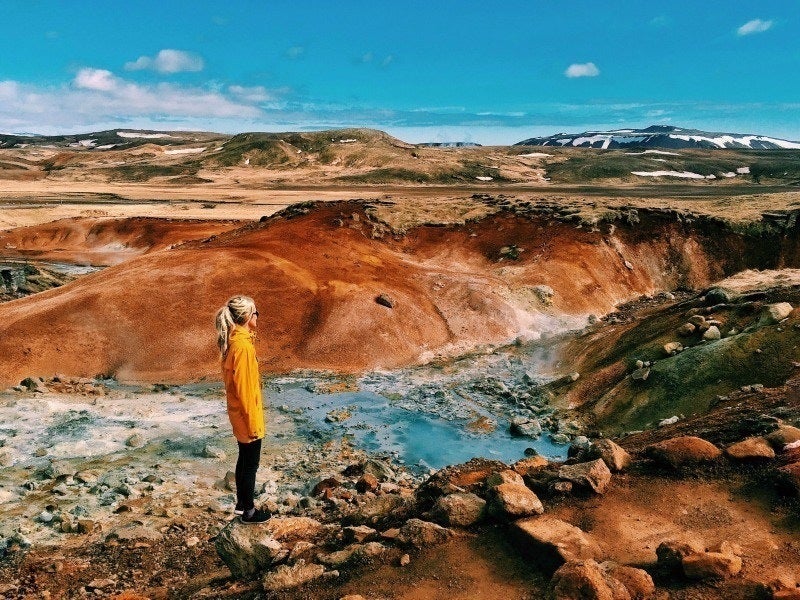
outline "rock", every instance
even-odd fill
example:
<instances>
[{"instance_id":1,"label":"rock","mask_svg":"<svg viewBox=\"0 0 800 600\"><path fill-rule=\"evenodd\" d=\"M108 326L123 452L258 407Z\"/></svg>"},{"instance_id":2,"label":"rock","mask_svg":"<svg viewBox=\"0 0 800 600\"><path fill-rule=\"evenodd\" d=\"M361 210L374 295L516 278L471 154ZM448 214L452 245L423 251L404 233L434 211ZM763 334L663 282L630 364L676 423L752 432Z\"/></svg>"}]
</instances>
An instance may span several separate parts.
<instances>
[{"instance_id":1,"label":"rock","mask_svg":"<svg viewBox=\"0 0 800 600\"><path fill-rule=\"evenodd\" d=\"M403 554L400 559L399 563L401 567L407 566L411 562L409 554Z\"/></svg>"},{"instance_id":2,"label":"rock","mask_svg":"<svg viewBox=\"0 0 800 600\"><path fill-rule=\"evenodd\" d=\"M709 341L712 341L721 339L721 333L717 326L711 325L703 334L702 339Z\"/></svg>"},{"instance_id":3,"label":"rock","mask_svg":"<svg viewBox=\"0 0 800 600\"><path fill-rule=\"evenodd\" d=\"M86 585L87 588L91 590L103 590L109 588L116 587L117 583L114 579L95 579Z\"/></svg>"},{"instance_id":4,"label":"rock","mask_svg":"<svg viewBox=\"0 0 800 600\"><path fill-rule=\"evenodd\" d=\"M259 525L242 524L232 520L217 536L215 542L217 553L230 570L234 577L241 578L249 577L286 558L288 551L284 549L280 543Z\"/></svg>"},{"instance_id":5,"label":"rock","mask_svg":"<svg viewBox=\"0 0 800 600\"><path fill-rule=\"evenodd\" d=\"M134 521L133 523L117 528L110 532L106 537L106 541L112 540L116 540L120 542L134 542L140 540L146 540L155 542L163 540L163 535L158 531L146 525L140 524Z\"/></svg>"},{"instance_id":6,"label":"rock","mask_svg":"<svg viewBox=\"0 0 800 600\"><path fill-rule=\"evenodd\" d=\"M680 419L680 417L676 415L673 416L659 421L658 425L659 427L663 427L671 425L677 423Z\"/></svg>"},{"instance_id":7,"label":"rock","mask_svg":"<svg viewBox=\"0 0 800 600\"><path fill-rule=\"evenodd\" d=\"M512 469L523 477L531 475L548 466L549 462L545 457L537 455L519 460L512 465Z\"/></svg>"},{"instance_id":8,"label":"rock","mask_svg":"<svg viewBox=\"0 0 800 600\"><path fill-rule=\"evenodd\" d=\"M319 496L324 494L328 490L332 490L337 488L341 486L342 482L338 478L334 477L327 477L322 479L314 485L311 491L311 496Z\"/></svg>"},{"instance_id":9,"label":"rock","mask_svg":"<svg viewBox=\"0 0 800 600\"><path fill-rule=\"evenodd\" d=\"M741 441L732 445L725 449L725 454L731 458L739 460L748 460L771 459L775 457L775 451L764 438L758 437L753 437Z\"/></svg>"},{"instance_id":10,"label":"rock","mask_svg":"<svg viewBox=\"0 0 800 600\"><path fill-rule=\"evenodd\" d=\"M632 600L637 600L649 598L655 593L655 586L651 576L645 570L610 562L604 562L599 566L607 575L620 582L626 589Z\"/></svg>"},{"instance_id":11,"label":"rock","mask_svg":"<svg viewBox=\"0 0 800 600\"><path fill-rule=\"evenodd\" d=\"M376 538L378 534L376 530L370 527L361 525L363 526L352 526L344 527L342 531L343 533L343 540L347 543L361 543Z\"/></svg>"},{"instance_id":12,"label":"rock","mask_svg":"<svg viewBox=\"0 0 800 600\"><path fill-rule=\"evenodd\" d=\"M363 503L358 505L356 511L348 515L347 519L349 523L356 524L364 523L366 524L375 525L385 521L390 521L395 522L407 517L410 512L412 503L412 500L396 494L387 494L370 499Z\"/></svg>"},{"instance_id":13,"label":"rock","mask_svg":"<svg viewBox=\"0 0 800 600\"><path fill-rule=\"evenodd\" d=\"M692 436L684 436L669 439L649 446L644 450L647 456L659 463L676 469L688 466L693 466L700 463L713 461L720 457L722 453L718 448L709 442L700 438Z\"/></svg>"},{"instance_id":14,"label":"rock","mask_svg":"<svg viewBox=\"0 0 800 600\"><path fill-rule=\"evenodd\" d=\"M576 485L591 489L596 493L600 494L604 493L611 480L612 475L608 467L602 458L593 461L561 466L558 472L558 478L569 481Z\"/></svg>"},{"instance_id":15,"label":"rock","mask_svg":"<svg viewBox=\"0 0 800 600\"><path fill-rule=\"evenodd\" d=\"M671 356L683 350L683 345L679 342L669 342L664 345L663 348L664 351L667 356Z\"/></svg>"},{"instance_id":16,"label":"rock","mask_svg":"<svg viewBox=\"0 0 800 600\"><path fill-rule=\"evenodd\" d=\"M643 367L637 369L631 373L631 379L634 381L646 381L651 373L651 369L648 367Z\"/></svg>"},{"instance_id":17,"label":"rock","mask_svg":"<svg viewBox=\"0 0 800 600\"><path fill-rule=\"evenodd\" d=\"M83 470L75 474L74 478L77 482L88 485L92 485L98 482L100 476L99 472L92 470Z\"/></svg>"},{"instance_id":18,"label":"rock","mask_svg":"<svg viewBox=\"0 0 800 600\"><path fill-rule=\"evenodd\" d=\"M413 546L420 549L444 543L450 540L453 534L452 531L434 523L415 518L411 518L400 529L397 539L400 543Z\"/></svg>"},{"instance_id":19,"label":"rock","mask_svg":"<svg viewBox=\"0 0 800 600\"><path fill-rule=\"evenodd\" d=\"M593 442L590 451L590 456L600 458L604 461L611 471L617 472L624 471L631 463L631 457L629 453L620 446L611 440L607 439L598 439Z\"/></svg>"},{"instance_id":20,"label":"rock","mask_svg":"<svg viewBox=\"0 0 800 600\"><path fill-rule=\"evenodd\" d=\"M781 424L776 430L764 437L775 449L782 450L786 445L800 441L800 428L794 427L789 425Z\"/></svg>"},{"instance_id":21,"label":"rock","mask_svg":"<svg viewBox=\"0 0 800 600\"><path fill-rule=\"evenodd\" d=\"M519 518L542 514L545 510L537 495L523 484L517 483L503 483L489 488L488 512L498 518L506 518L511 520Z\"/></svg>"},{"instance_id":22,"label":"rock","mask_svg":"<svg viewBox=\"0 0 800 600\"><path fill-rule=\"evenodd\" d=\"M89 534L100 528L99 524L93 520L85 519L79 519L77 522L77 532L83 534Z\"/></svg>"},{"instance_id":23,"label":"rock","mask_svg":"<svg viewBox=\"0 0 800 600\"><path fill-rule=\"evenodd\" d=\"M537 419L521 417L512 420L509 430L512 436L521 437L538 438L542 432L542 428L540 423Z\"/></svg>"},{"instance_id":24,"label":"rock","mask_svg":"<svg viewBox=\"0 0 800 600\"><path fill-rule=\"evenodd\" d=\"M685 323L680 326L677 330L678 335L685 337L691 335L695 332L696 328L695 324L689 323Z\"/></svg>"},{"instance_id":25,"label":"rock","mask_svg":"<svg viewBox=\"0 0 800 600\"><path fill-rule=\"evenodd\" d=\"M688 556L698 554L704 552L704 546L697 540L668 540L663 542L657 547L656 552L658 564L666 568L667 570L674 571L681 567L683 559Z\"/></svg>"},{"instance_id":26,"label":"rock","mask_svg":"<svg viewBox=\"0 0 800 600\"><path fill-rule=\"evenodd\" d=\"M546 570L553 571L566 562L589 559L599 559L602 555L602 551L598 544L587 534L577 527L554 517L544 515L539 517L532 517L515 521L512 530L523 552L539 563Z\"/></svg>"},{"instance_id":27,"label":"rock","mask_svg":"<svg viewBox=\"0 0 800 600\"><path fill-rule=\"evenodd\" d=\"M229 491L234 491L235 493L236 487L236 479L235 472L231 471L227 471L225 475L223 480L225 489Z\"/></svg>"},{"instance_id":28,"label":"rock","mask_svg":"<svg viewBox=\"0 0 800 600\"><path fill-rule=\"evenodd\" d=\"M370 474L376 477L380 481L384 481L391 479L395 476L394 472L390 466L383 462L375 459L369 459L364 462L363 469L363 474Z\"/></svg>"},{"instance_id":29,"label":"rock","mask_svg":"<svg viewBox=\"0 0 800 600\"><path fill-rule=\"evenodd\" d=\"M560 494L568 494L572 493L574 487L572 482L568 481L560 481L553 483L552 488L553 491Z\"/></svg>"},{"instance_id":30,"label":"rock","mask_svg":"<svg viewBox=\"0 0 800 600\"><path fill-rule=\"evenodd\" d=\"M800 461L780 467L778 470L778 475L780 482L800 496Z\"/></svg>"},{"instance_id":31,"label":"rock","mask_svg":"<svg viewBox=\"0 0 800 600\"><path fill-rule=\"evenodd\" d=\"M323 565L313 564L306 564L303 559L299 559L294 565L280 565L273 571L266 574L262 580L262 586L266 592L283 590L300 586L325 576L325 571Z\"/></svg>"},{"instance_id":32,"label":"rock","mask_svg":"<svg viewBox=\"0 0 800 600\"><path fill-rule=\"evenodd\" d=\"M391 297L386 294L380 294L375 298L375 302L390 309L394 307L395 303Z\"/></svg>"},{"instance_id":33,"label":"rock","mask_svg":"<svg viewBox=\"0 0 800 600\"><path fill-rule=\"evenodd\" d=\"M780 303L772 304L765 306L762 313L759 321L759 325L769 325L777 323L788 317L793 310L793 308L791 304L787 302L782 302Z\"/></svg>"},{"instance_id":34,"label":"rock","mask_svg":"<svg viewBox=\"0 0 800 600\"><path fill-rule=\"evenodd\" d=\"M9 450L0 450L0 467L7 467L13 465L13 453Z\"/></svg>"},{"instance_id":35,"label":"rock","mask_svg":"<svg viewBox=\"0 0 800 600\"><path fill-rule=\"evenodd\" d=\"M691 579L718 579L731 577L736 575L741 571L742 565L742 560L738 555L716 552L704 552L702 553L689 555L683 558L682 563L684 574Z\"/></svg>"},{"instance_id":36,"label":"rock","mask_svg":"<svg viewBox=\"0 0 800 600\"><path fill-rule=\"evenodd\" d=\"M524 479L516 472L509 469L503 469L505 470L494 472L486 478L485 485L487 489L500 485L508 483L518 484L524 486Z\"/></svg>"},{"instance_id":37,"label":"rock","mask_svg":"<svg viewBox=\"0 0 800 600\"><path fill-rule=\"evenodd\" d=\"M326 536L326 528L318 521L310 517L298 516L293 517L273 517L257 527L268 534L276 540L283 543L301 541L320 541ZM244 527L252 527L252 525L240 525Z\"/></svg>"},{"instance_id":38,"label":"rock","mask_svg":"<svg viewBox=\"0 0 800 600\"><path fill-rule=\"evenodd\" d=\"M221 449L217 447L210 444L206 444L202 451L202 457L207 458L211 458L220 460L224 460L226 457L226 453Z\"/></svg>"},{"instance_id":39,"label":"rock","mask_svg":"<svg viewBox=\"0 0 800 600\"><path fill-rule=\"evenodd\" d=\"M699 314L690 316L688 322L698 328L704 328L706 325L706 320L704 316Z\"/></svg>"},{"instance_id":40,"label":"rock","mask_svg":"<svg viewBox=\"0 0 800 600\"><path fill-rule=\"evenodd\" d=\"M705 302L709 305L728 304L735 298L735 294L731 291L721 287L714 287L707 291L705 295Z\"/></svg>"},{"instance_id":41,"label":"rock","mask_svg":"<svg viewBox=\"0 0 800 600\"><path fill-rule=\"evenodd\" d=\"M356 483L356 490L360 493L364 493L368 491L374 491L378 489L379 485L378 479L370 473L365 473Z\"/></svg>"},{"instance_id":42,"label":"rock","mask_svg":"<svg viewBox=\"0 0 800 600\"><path fill-rule=\"evenodd\" d=\"M620 596L615 596L613 589L609 584L608 579L596 561L591 560L567 562L555 572L551 581L552 596L553 600L617 600Z\"/></svg>"},{"instance_id":43,"label":"rock","mask_svg":"<svg viewBox=\"0 0 800 600\"><path fill-rule=\"evenodd\" d=\"M140 447L143 443L143 436L139 433L134 433L128 437L125 441L125 445L128 447L135 448Z\"/></svg>"},{"instance_id":44,"label":"rock","mask_svg":"<svg viewBox=\"0 0 800 600\"><path fill-rule=\"evenodd\" d=\"M414 495L418 508L423 511L431 509L439 497L445 495L456 492L479 492L483 490L486 479L493 473L503 470L508 469L507 465L499 461L476 458L466 463L447 467L435 473L417 488Z\"/></svg>"},{"instance_id":45,"label":"rock","mask_svg":"<svg viewBox=\"0 0 800 600\"><path fill-rule=\"evenodd\" d=\"M468 527L482 520L486 510L486 501L475 494L465 492L461 493L455 493L440 497L437 501L432 512L435 520L447 526Z\"/></svg>"},{"instance_id":46,"label":"rock","mask_svg":"<svg viewBox=\"0 0 800 600\"><path fill-rule=\"evenodd\" d=\"M29 377L24 379L20 383L21 386L31 392L40 393L45 393L50 391L45 384L42 378Z\"/></svg>"}]
</instances>

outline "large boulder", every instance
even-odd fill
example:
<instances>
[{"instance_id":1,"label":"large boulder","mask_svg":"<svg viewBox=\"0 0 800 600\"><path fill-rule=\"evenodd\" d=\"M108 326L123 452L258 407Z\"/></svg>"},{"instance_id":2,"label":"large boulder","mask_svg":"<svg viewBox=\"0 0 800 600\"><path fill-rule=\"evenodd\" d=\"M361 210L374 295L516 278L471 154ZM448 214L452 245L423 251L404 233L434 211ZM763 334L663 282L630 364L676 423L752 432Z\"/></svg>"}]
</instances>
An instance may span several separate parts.
<instances>
[{"instance_id":1,"label":"large boulder","mask_svg":"<svg viewBox=\"0 0 800 600\"><path fill-rule=\"evenodd\" d=\"M758 437L752 437L733 444L725 449L725 454L731 458L738 460L754 460L771 459L775 457L775 452L768 442L764 438Z\"/></svg>"},{"instance_id":2,"label":"large boulder","mask_svg":"<svg viewBox=\"0 0 800 600\"><path fill-rule=\"evenodd\" d=\"M427 547L438 545L449 541L453 535L452 531L437 524L419 519L414 518L409 520L400 528L397 539L400 543L416 547L421 549Z\"/></svg>"},{"instance_id":3,"label":"large boulder","mask_svg":"<svg viewBox=\"0 0 800 600\"><path fill-rule=\"evenodd\" d=\"M478 522L483 519L486 509L486 501L475 494L463 492L458 492L439 498L432 512L435 519L442 524L450 526L468 527Z\"/></svg>"},{"instance_id":4,"label":"large boulder","mask_svg":"<svg viewBox=\"0 0 800 600\"><path fill-rule=\"evenodd\" d=\"M483 490L486 479L493 473L507 469L507 465L498 461L479 458L475 458L466 463L447 467L437 472L419 486L415 493L416 504L420 510L425 511L431 509L439 497L457 492L468 492L479 493Z\"/></svg>"},{"instance_id":5,"label":"large boulder","mask_svg":"<svg viewBox=\"0 0 800 600\"><path fill-rule=\"evenodd\" d=\"M634 600L642 600L651 597L655 591L655 586L651 576L648 572L641 569L611 562L604 562L600 566L606 574L623 584L631 598Z\"/></svg>"},{"instance_id":6,"label":"large boulder","mask_svg":"<svg viewBox=\"0 0 800 600\"><path fill-rule=\"evenodd\" d=\"M611 471L617 472L625 470L631 463L631 457L629 453L620 446L611 440L607 439L599 439L592 442L590 450L589 456L593 458L602 458Z\"/></svg>"},{"instance_id":7,"label":"large boulder","mask_svg":"<svg viewBox=\"0 0 800 600\"><path fill-rule=\"evenodd\" d=\"M512 532L522 552L540 565L543 569L553 571L566 562L590 559L600 559L602 555L602 550L595 540L579 528L566 522L551 516L545 515L537 517L532 517L519 520L514 523Z\"/></svg>"},{"instance_id":8,"label":"large boulder","mask_svg":"<svg viewBox=\"0 0 800 600\"><path fill-rule=\"evenodd\" d=\"M722 453L715 445L701 438L692 436L683 436L666 440L647 447L645 452L648 457L661 464L678 469L683 467L694 466L704 462L710 462L719 458Z\"/></svg>"},{"instance_id":9,"label":"large boulder","mask_svg":"<svg viewBox=\"0 0 800 600\"><path fill-rule=\"evenodd\" d=\"M563 480L569 481L576 485L590 489L596 493L600 494L604 493L611 480L612 475L608 467L602 458L593 461L561 466L558 472L558 477Z\"/></svg>"},{"instance_id":10,"label":"large boulder","mask_svg":"<svg viewBox=\"0 0 800 600\"><path fill-rule=\"evenodd\" d=\"M596 561L592 560L567 562L555 572L551 581L552 596L553 600L622 600L623 598L619 593L615 594L614 589L605 574Z\"/></svg>"},{"instance_id":11,"label":"large boulder","mask_svg":"<svg viewBox=\"0 0 800 600\"><path fill-rule=\"evenodd\" d=\"M512 436L520 437L537 438L542 434L542 427L538 419L531 417L519 417L512 420L510 426L510 432Z\"/></svg>"},{"instance_id":12,"label":"large boulder","mask_svg":"<svg viewBox=\"0 0 800 600\"><path fill-rule=\"evenodd\" d=\"M742 558L732 553L712 552L704 552L697 554L692 554L683 558L682 562L682 566L685 576L691 579L717 579L728 578L736 575L741 571L742 565Z\"/></svg>"},{"instance_id":13,"label":"large boulder","mask_svg":"<svg viewBox=\"0 0 800 600\"><path fill-rule=\"evenodd\" d=\"M515 471L510 469L503 469L505 470L498 471L491 474L486 478L485 485L488 490L496 486L509 483L513 484L524 485L524 481L521 475Z\"/></svg>"},{"instance_id":14,"label":"large boulder","mask_svg":"<svg viewBox=\"0 0 800 600\"><path fill-rule=\"evenodd\" d=\"M650 597L655 589L651 578L644 570L604 562L601 566L592 559L565 563L555 573L551 581L551 597L555 600L621 600L644 599Z\"/></svg>"},{"instance_id":15,"label":"large boulder","mask_svg":"<svg viewBox=\"0 0 800 600\"><path fill-rule=\"evenodd\" d=\"M488 494L489 500L488 505L489 513L498 518L511 520L541 514L545 511L541 502L534 492L533 492L522 483L510 482L490 487Z\"/></svg>"},{"instance_id":16,"label":"large boulder","mask_svg":"<svg viewBox=\"0 0 800 600\"><path fill-rule=\"evenodd\" d=\"M233 520L216 537L215 546L218 554L223 561L227 565L234 577L241 578L249 577L285 559L289 552L276 539L260 526L239 523Z\"/></svg>"},{"instance_id":17,"label":"large boulder","mask_svg":"<svg viewBox=\"0 0 800 600\"><path fill-rule=\"evenodd\" d=\"M794 309L791 304L787 302L782 302L765 306L761 315L759 322L760 325L769 325L777 323L788 317Z\"/></svg>"},{"instance_id":18,"label":"large boulder","mask_svg":"<svg viewBox=\"0 0 800 600\"><path fill-rule=\"evenodd\" d=\"M782 450L787 445L795 442L800 441L800 428L785 424L781 424L777 429L768 434L765 438L775 449Z\"/></svg>"}]
</instances>

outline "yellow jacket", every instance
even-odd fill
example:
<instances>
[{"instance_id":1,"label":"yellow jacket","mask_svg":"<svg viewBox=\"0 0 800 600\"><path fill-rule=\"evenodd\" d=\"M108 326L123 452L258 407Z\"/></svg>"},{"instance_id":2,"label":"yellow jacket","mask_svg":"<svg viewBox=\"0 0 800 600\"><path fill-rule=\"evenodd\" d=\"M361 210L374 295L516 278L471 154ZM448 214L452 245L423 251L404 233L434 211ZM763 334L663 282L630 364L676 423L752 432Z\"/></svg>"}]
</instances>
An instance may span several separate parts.
<instances>
[{"instance_id":1,"label":"yellow jacket","mask_svg":"<svg viewBox=\"0 0 800 600\"><path fill-rule=\"evenodd\" d=\"M255 335L244 328L236 327L230 337L228 350L222 362L223 376L227 400L227 410L234 434L237 440L243 443L248 443L264 437L265 427L261 385L253 340Z\"/></svg>"}]
</instances>

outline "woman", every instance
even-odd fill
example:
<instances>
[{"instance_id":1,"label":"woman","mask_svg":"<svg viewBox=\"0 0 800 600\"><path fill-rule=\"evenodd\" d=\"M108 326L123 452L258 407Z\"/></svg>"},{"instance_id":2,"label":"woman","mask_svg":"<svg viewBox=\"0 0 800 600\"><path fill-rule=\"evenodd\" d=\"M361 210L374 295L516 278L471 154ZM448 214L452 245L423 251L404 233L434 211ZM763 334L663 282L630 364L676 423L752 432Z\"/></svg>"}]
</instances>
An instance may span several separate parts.
<instances>
[{"instance_id":1,"label":"woman","mask_svg":"<svg viewBox=\"0 0 800 600\"><path fill-rule=\"evenodd\" d=\"M262 439L265 433L265 429L261 385L254 345L255 331L259 314L252 298L245 296L232 296L216 314L217 341L222 357L222 367L227 399L227 411L238 445L238 455L235 472L237 500L235 510L243 523L258 523L266 521L270 516L270 512L256 509L254 505L254 493L256 473L259 465Z\"/></svg>"}]
</instances>

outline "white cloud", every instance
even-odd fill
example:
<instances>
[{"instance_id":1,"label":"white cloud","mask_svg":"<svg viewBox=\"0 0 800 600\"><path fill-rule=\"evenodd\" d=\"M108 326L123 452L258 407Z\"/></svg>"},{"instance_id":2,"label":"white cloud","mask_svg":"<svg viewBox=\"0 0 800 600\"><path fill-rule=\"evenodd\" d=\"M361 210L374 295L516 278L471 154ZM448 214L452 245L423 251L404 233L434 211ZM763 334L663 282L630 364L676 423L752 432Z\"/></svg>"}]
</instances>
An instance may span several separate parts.
<instances>
[{"instance_id":1,"label":"white cloud","mask_svg":"<svg viewBox=\"0 0 800 600\"><path fill-rule=\"evenodd\" d=\"M763 21L760 19L755 19L746 23L737 29L738 36L743 36L752 34L765 32L772 27L773 23L771 20Z\"/></svg>"},{"instance_id":2,"label":"white cloud","mask_svg":"<svg viewBox=\"0 0 800 600\"><path fill-rule=\"evenodd\" d=\"M601 73L594 63L590 62L580 64L576 63L569 66L564 73L568 78L589 77L593 77L597 76Z\"/></svg>"},{"instance_id":3,"label":"white cloud","mask_svg":"<svg viewBox=\"0 0 800 600\"><path fill-rule=\"evenodd\" d=\"M204 60L198 55L184 51L172 49L161 49L155 57L141 56L135 61L125 63L124 68L129 71L144 70L148 69L156 71L163 74L169 74L181 72L195 72L202 71L204 67Z\"/></svg>"},{"instance_id":4,"label":"white cloud","mask_svg":"<svg viewBox=\"0 0 800 600\"><path fill-rule=\"evenodd\" d=\"M255 103L268 101L274 99L274 95L268 91L265 87L261 86L248 87L236 85L232 85L228 87L228 91L239 99L247 102L251 102Z\"/></svg>"},{"instance_id":5,"label":"white cloud","mask_svg":"<svg viewBox=\"0 0 800 600\"><path fill-rule=\"evenodd\" d=\"M79 70L73 82L77 88L91 90L108 92L117 87L117 81L112 72L102 69L84 68Z\"/></svg>"}]
</instances>

